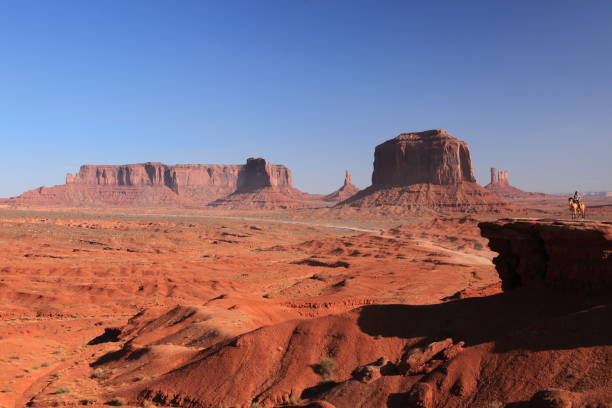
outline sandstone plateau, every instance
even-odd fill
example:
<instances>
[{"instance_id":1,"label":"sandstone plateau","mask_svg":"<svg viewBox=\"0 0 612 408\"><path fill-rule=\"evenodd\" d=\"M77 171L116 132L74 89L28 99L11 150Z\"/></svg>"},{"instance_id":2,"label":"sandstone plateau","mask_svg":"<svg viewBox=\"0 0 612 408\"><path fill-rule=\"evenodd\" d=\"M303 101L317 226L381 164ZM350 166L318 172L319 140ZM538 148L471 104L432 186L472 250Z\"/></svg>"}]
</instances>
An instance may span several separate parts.
<instances>
[{"instance_id":1,"label":"sandstone plateau","mask_svg":"<svg viewBox=\"0 0 612 408\"><path fill-rule=\"evenodd\" d=\"M505 201L477 184L473 174L469 149L466 143L448 134L445 130L438 129L419 132L402 134L377 146L374 155L374 168L371 186L339 204L339 206L348 206L360 208L385 208L398 211L419 212L425 211L460 212L490 212L511 211L511 206Z\"/></svg>"},{"instance_id":2,"label":"sandstone plateau","mask_svg":"<svg viewBox=\"0 0 612 408\"><path fill-rule=\"evenodd\" d=\"M296 200L300 199L306 201L319 198L301 192L293 187L290 169L282 165L271 165L263 159L250 158L245 165L203 165L195 164L170 166L160 163L149 163L125 165L84 165L76 175L68 174L66 178L66 184L48 188L42 187L24 193L8 202L15 205L100 206L141 207L200 207L229 195L225 202L233 202L235 197L240 197L242 206L256 208L292 208L309 206ZM224 200L214 205L223 205Z\"/></svg>"}]
</instances>

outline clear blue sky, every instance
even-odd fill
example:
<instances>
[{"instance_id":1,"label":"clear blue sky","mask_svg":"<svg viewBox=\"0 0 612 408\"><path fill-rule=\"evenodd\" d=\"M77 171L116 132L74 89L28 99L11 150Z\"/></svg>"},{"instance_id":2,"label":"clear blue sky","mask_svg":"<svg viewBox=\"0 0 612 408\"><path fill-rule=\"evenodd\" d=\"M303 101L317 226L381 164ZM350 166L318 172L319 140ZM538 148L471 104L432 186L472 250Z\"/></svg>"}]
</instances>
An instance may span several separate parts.
<instances>
[{"instance_id":1,"label":"clear blue sky","mask_svg":"<svg viewBox=\"0 0 612 408\"><path fill-rule=\"evenodd\" d=\"M328 192L340 186L345 168L350 170L357 185L364 187L370 184L374 146L402 132L442 128L470 144L477 180L486 185L490 166L509 170L511 183L528 191L612 190L612 1L373 1L117 1L51 1L7 0L0 3L0 198L43 185L62 184L66 172L75 172L82 163L119 164L152 161L169 163L242 163L248 156L259 156L292 168L296 187L311 192Z\"/></svg>"}]
</instances>

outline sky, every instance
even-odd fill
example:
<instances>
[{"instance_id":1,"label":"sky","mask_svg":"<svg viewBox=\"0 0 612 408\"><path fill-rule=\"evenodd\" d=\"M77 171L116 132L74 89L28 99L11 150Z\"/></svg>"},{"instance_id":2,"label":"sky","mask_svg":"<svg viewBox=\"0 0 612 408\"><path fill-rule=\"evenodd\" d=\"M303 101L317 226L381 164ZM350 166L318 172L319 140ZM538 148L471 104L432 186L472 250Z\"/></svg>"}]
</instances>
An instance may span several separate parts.
<instances>
[{"instance_id":1,"label":"sky","mask_svg":"<svg viewBox=\"0 0 612 408\"><path fill-rule=\"evenodd\" d=\"M405 132L442 128L470 145L477 182L487 184L490 166L509 171L510 184L528 191L559 192L612 190L612 1L517 0L473 1L311 1L97 0L84 1L2 0L0 10L0 197L14 196L37 186L63 184L66 172L76 172L81 164L121 164L145 162L243 164L247 157L260 157L292 169L295 186L310 193L328 193L340 186L346 169L352 172L354 183L363 188L370 185L374 146Z\"/></svg>"}]
</instances>

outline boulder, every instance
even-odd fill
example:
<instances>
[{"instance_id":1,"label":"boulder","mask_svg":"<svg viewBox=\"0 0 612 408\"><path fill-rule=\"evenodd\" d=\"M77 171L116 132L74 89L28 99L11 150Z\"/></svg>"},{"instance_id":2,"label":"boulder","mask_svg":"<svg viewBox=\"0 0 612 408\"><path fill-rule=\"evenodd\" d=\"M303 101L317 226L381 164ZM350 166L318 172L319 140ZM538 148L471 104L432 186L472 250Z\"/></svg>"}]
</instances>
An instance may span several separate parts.
<instances>
[{"instance_id":1,"label":"boulder","mask_svg":"<svg viewBox=\"0 0 612 408\"><path fill-rule=\"evenodd\" d=\"M560 389L552 388L545 390L539 391L531 398L529 408L571 408L574 406L575 396L572 392Z\"/></svg>"},{"instance_id":2,"label":"boulder","mask_svg":"<svg viewBox=\"0 0 612 408\"><path fill-rule=\"evenodd\" d=\"M381 377L381 368L387 364L388 360L382 357L376 361L376 362L359 367L354 370L351 375L356 380L367 384L375 381Z\"/></svg>"},{"instance_id":3,"label":"boulder","mask_svg":"<svg viewBox=\"0 0 612 408\"><path fill-rule=\"evenodd\" d=\"M428 369L428 365L433 361L435 356L442 353L448 349L454 347L453 340L452 338L448 338L441 341L433 342L424 348L414 348L407 351L402 357L397 367L399 372L405 375L411 375L420 374L431 371ZM453 357L458 353L451 351L450 356ZM460 352L462 345L462 342L457 345ZM458 350L456 346L454 350Z\"/></svg>"},{"instance_id":4,"label":"boulder","mask_svg":"<svg viewBox=\"0 0 612 408\"><path fill-rule=\"evenodd\" d=\"M407 408L434 408L433 399L433 388L430 383L416 382L412 387L409 392L407 396Z\"/></svg>"}]
</instances>

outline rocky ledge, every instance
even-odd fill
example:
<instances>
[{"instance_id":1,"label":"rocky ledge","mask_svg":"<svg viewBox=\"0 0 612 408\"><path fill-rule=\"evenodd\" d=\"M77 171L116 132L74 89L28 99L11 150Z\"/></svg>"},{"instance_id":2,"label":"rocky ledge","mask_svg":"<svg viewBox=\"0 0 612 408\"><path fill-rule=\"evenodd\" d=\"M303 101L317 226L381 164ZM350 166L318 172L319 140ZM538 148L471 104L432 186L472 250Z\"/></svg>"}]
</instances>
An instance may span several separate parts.
<instances>
[{"instance_id":1,"label":"rocky ledge","mask_svg":"<svg viewBox=\"0 0 612 408\"><path fill-rule=\"evenodd\" d=\"M520 287L551 287L589 293L610 293L612 289L612 222L582 221L566 221L538 219L503 219L493 222L483 222L479 224L482 235L489 239L489 247L499 254L493 261L502 281L502 287L504 291Z\"/></svg>"}]
</instances>

